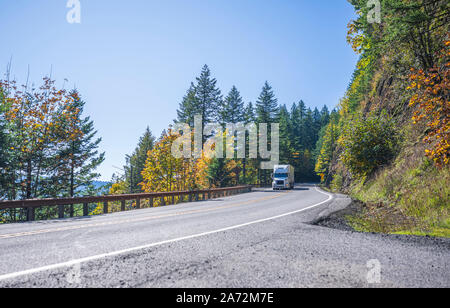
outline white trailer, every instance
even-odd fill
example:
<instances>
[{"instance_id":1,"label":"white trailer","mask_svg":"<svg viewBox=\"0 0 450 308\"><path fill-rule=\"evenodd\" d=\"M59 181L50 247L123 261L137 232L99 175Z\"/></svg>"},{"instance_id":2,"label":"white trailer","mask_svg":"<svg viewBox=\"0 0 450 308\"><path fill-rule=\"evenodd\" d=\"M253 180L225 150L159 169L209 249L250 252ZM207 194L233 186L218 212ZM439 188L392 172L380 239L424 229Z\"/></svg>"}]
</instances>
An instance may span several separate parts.
<instances>
[{"instance_id":1,"label":"white trailer","mask_svg":"<svg viewBox=\"0 0 450 308\"><path fill-rule=\"evenodd\" d=\"M294 167L290 165L278 165L274 167L273 181L272 186L273 190L292 189L294 188L295 184L295 178Z\"/></svg>"}]
</instances>

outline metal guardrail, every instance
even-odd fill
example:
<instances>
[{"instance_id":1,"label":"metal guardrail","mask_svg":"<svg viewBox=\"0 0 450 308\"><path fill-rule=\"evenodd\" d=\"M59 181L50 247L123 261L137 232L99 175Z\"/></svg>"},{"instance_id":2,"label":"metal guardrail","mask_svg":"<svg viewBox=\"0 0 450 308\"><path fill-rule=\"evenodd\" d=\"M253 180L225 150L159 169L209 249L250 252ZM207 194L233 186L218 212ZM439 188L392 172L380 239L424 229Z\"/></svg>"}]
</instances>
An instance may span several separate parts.
<instances>
[{"instance_id":1,"label":"metal guardrail","mask_svg":"<svg viewBox=\"0 0 450 308\"><path fill-rule=\"evenodd\" d=\"M141 209L141 200L149 199L149 206L153 208L154 200L159 199L162 206L184 202L187 196L186 202L203 201L215 198L220 197L243 193L251 191L252 186L240 186L236 187L191 191L161 192L132 194L95 196L67 198L47 199L34 199L6 201L0 201L0 210L19 208L23 208L27 209L27 221L35 221L35 209L40 207L49 206L58 206L58 218L65 218L65 206L71 206L79 204L83 204L83 216L89 216L89 204L95 203L99 204L103 203L103 214L109 213L109 202L121 202L121 207L120 211L126 211L126 201L135 201L135 209ZM73 218L73 209L69 215ZM167 197L170 199L166 201Z\"/></svg>"}]
</instances>

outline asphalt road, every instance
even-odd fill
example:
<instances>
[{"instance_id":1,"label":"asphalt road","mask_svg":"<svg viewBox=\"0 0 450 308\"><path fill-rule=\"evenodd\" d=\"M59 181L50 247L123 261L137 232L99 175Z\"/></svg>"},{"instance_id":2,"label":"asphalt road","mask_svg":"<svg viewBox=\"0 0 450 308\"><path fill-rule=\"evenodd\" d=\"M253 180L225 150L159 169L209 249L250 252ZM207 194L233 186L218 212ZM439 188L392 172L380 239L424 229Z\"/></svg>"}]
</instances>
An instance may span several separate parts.
<instances>
[{"instance_id":1,"label":"asphalt road","mask_svg":"<svg viewBox=\"0 0 450 308\"><path fill-rule=\"evenodd\" d=\"M259 190L251 193L207 201L83 218L28 223L0 226L0 287L450 287L450 240L436 239L356 233L315 226L308 223L330 212L346 206L350 200L342 196L328 194L311 185L302 185L290 192L275 192L268 190Z\"/></svg>"}]
</instances>

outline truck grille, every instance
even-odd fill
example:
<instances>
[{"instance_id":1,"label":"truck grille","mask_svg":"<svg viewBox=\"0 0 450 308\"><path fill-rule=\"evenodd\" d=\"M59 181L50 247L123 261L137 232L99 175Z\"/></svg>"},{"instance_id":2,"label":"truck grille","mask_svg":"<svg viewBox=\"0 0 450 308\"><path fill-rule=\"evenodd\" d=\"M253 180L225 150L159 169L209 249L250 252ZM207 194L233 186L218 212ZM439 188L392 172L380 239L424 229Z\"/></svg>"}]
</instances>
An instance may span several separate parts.
<instances>
[{"instance_id":1,"label":"truck grille","mask_svg":"<svg viewBox=\"0 0 450 308\"><path fill-rule=\"evenodd\" d=\"M276 181L276 184L279 185L284 185L284 181Z\"/></svg>"}]
</instances>

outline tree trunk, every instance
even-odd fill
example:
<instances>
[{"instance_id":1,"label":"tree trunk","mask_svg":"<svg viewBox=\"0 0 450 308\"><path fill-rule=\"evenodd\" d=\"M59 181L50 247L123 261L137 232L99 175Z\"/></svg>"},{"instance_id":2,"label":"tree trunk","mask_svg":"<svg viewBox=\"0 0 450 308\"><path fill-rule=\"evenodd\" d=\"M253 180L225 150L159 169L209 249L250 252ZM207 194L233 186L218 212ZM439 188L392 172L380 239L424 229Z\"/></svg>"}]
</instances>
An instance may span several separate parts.
<instances>
[{"instance_id":1,"label":"tree trunk","mask_svg":"<svg viewBox=\"0 0 450 308\"><path fill-rule=\"evenodd\" d=\"M246 160L244 157L243 162L243 178L245 183L247 184L246 169Z\"/></svg>"},{"instance_id":2,"label":"tree trunk","mask_svg":"<svg viewBox=\"0 0 450 308\"><path fill-rule=\"evenodd\" d=\"M26 185L26 199L31 199L32 195L32 166L31 159L28 159L27 164L27 171L26 169L27 174Z\"/></svg>"},{"instance_id":3,"label":"tree trunk","mask_svg":"<svg viewBox=\"0 0 450 308\"><path fill-rule=\"evenodd\" d=\"M71 165L70 182L70 197L74 197L74 164L72 160ZM74 205L70 205L70 217L73 217L74 215Z\"/></svg>"}]
</instances>

